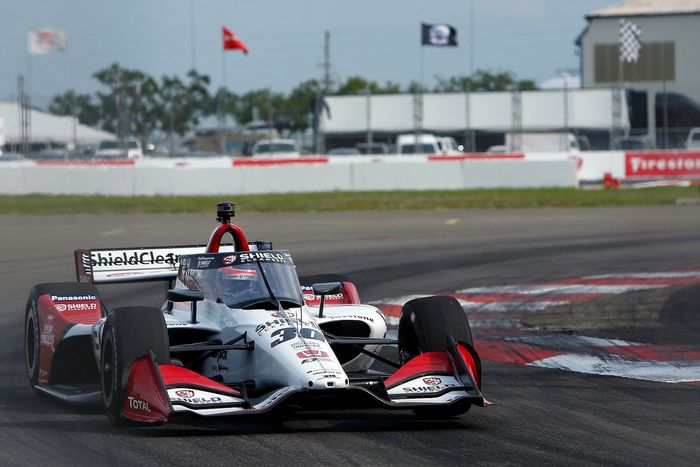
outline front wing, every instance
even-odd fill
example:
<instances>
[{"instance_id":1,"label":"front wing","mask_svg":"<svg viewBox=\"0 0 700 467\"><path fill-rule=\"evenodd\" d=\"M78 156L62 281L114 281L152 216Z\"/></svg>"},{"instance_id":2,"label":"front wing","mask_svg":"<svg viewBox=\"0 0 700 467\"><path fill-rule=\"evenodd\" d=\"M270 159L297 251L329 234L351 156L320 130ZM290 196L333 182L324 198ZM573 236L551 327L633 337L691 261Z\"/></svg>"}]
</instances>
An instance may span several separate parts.
<instances>
[{"instance_id":1,"label":"front wing","mask_svg":"<svg viewBox=\"0 0 700 467\"><path fill-rule=\"evenodd\" d=\"M168 422L173 414L191 413L203 416L225 416L262 414L283 405L312 409L351 407L382 407L392 409L412 409L436 406L464 407L464 412L471 405L485 406L490 405L480 392L480 364L475 351L469 345L453 342L448 352L428 352L413 358L389 377L367 374L352 378L348 388L336 389L309 389L305 387L282 387L257 397L249 397L243 385L240 389L228 387L182 367L171 365L157 365L152 354L135 361L130 372L122 412L125 417L135 421L150 423Z\"/></svg>"}]
</instances>

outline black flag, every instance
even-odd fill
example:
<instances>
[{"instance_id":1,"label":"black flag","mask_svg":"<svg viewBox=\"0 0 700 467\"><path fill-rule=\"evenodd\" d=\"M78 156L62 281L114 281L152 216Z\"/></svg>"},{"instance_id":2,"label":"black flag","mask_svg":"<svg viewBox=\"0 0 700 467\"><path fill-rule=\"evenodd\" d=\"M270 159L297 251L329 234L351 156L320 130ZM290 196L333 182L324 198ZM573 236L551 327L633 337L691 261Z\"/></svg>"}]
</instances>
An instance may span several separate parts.
<instances>
[{"instance_id":1,"label":"black flag","mask_svg":"<svg viewBox=\"0 0 700 467\"><path fill-rule=\"evenodd\" d=\"M437 46L457 46L457 30L452 26L445 24L430 24L422 23L421 27L422 37L422 45Z\"/></svg>"}]
</instances>

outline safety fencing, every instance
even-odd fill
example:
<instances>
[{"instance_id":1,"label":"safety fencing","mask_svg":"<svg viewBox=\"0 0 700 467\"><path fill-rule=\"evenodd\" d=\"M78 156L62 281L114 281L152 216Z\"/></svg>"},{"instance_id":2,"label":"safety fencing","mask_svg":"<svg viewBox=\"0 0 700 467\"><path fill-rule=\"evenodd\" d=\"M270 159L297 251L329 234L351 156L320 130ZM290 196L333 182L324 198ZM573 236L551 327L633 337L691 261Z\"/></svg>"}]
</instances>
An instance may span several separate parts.
<instances>
[{"instance_id":1,"label":"safety fencing","mask_svg":"<svg viewBox=\"0 0 700 467\"><path fill-rule=\"evenodd\" d=\"M353 191L432 190L452 190L482 188L512 188L577 187L580 182L600 182L609 176L619 180L676 179L700 178L700 152L676 151L644 152L605 151L600 152L558 153L346 156L336 157L320 156L268 159L237 158L181 159L148 159L120 161L33 161L7 162L0 164L0 194L86 194L130 196L135 195L199 195Z\"/></svg>"}]
</instances>

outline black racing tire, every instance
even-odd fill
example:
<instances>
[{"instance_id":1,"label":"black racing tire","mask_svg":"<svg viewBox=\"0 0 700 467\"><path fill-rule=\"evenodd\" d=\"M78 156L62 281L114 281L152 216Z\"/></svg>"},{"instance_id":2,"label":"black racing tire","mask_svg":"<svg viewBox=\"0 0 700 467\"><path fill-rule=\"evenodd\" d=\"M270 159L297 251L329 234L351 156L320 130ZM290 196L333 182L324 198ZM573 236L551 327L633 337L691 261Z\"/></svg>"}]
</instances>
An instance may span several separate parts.
<instances>
[{"instance_id":1,"label":"black racing tire","mask_svg":"<svg viewBox=\"0 0 700 467\"><path fill-rule=\"evenodd\" d=\"M439 351L443 352L448 350L448 335L452 336L455 340L473 346L472 334L465 311L456 299L446 296L433 296L411 300L404 305L401 312L398 331L400 360L403 364L421 353ZM471 405L467 403L458 403L450 406L430 406L415 408L414 412L419 418L428 419L440 419L451 418L466 413Z\"/></svg>"},{"instance_id":2,"label":"black racing tire","mask_svg":"<svg viewBox=\"0 0 700 467\"><path fill-rule=\"evenodd\" d=\"M169 343L167 331L162 311L156 308L144 307L126 307L113 310L107 317L102 335L100 354L100 380L105 411L110 421L119 426L150 425L129 420L121 414L130 370L134 361L146 355L151 351L155 354L157 363L166 364L170 362Z\"/></svg>"},{"instance_id":3,"label":"black racing tire","mask_svg":"<svg viewBox=\"0 0 700 467\"><path fill-rule=\"evenodd\" d=\"M30 386L36 393L36 387L38 383L39 373L40 351L40 335L38 315L36 301L30 297L27 303L25 311L24 343L25 353L25 365Z\"/></svg>"},{"instance_id":4,"label":"black racing tire","mask_svg":"<svg viewBox=\"0 0 700 467\"><path fill-rule=\"evenodd\" d=\"M473 345L471 330L465 311L455 298L447 296L432 296L411 300L403 305L399 321L398 337L400 342L399 349L402 364L421 353L436 351L447 351L447 337L449 333L457 341Z\"/></svg>"}]
</instances>

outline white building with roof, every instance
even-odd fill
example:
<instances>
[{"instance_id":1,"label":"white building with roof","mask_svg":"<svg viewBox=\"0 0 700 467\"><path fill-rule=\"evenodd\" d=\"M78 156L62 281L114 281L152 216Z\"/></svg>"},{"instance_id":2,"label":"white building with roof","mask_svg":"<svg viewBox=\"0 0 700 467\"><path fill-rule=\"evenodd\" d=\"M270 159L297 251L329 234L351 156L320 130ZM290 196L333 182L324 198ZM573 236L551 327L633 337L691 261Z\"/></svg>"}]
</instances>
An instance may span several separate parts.
<instances>
[{"instance_id":1,"label":"white building with roof","mask_svg":"<svg viewBox=\"0 0 700 467\"><path fill-rule=\"evenodd\" d=\"M116 139L114 134L82 124L75 117L55 115L32 108L29 112L30 128L29 140L33 146L40 145L44 146L53 145L70 145L77 141L79 145L95 144L103 140ZM4 145L13 146L21 144L22 134L20 115L20 106L15 102L0 102L0 117L4 131Z\"/></svg>"}]
</instances>

